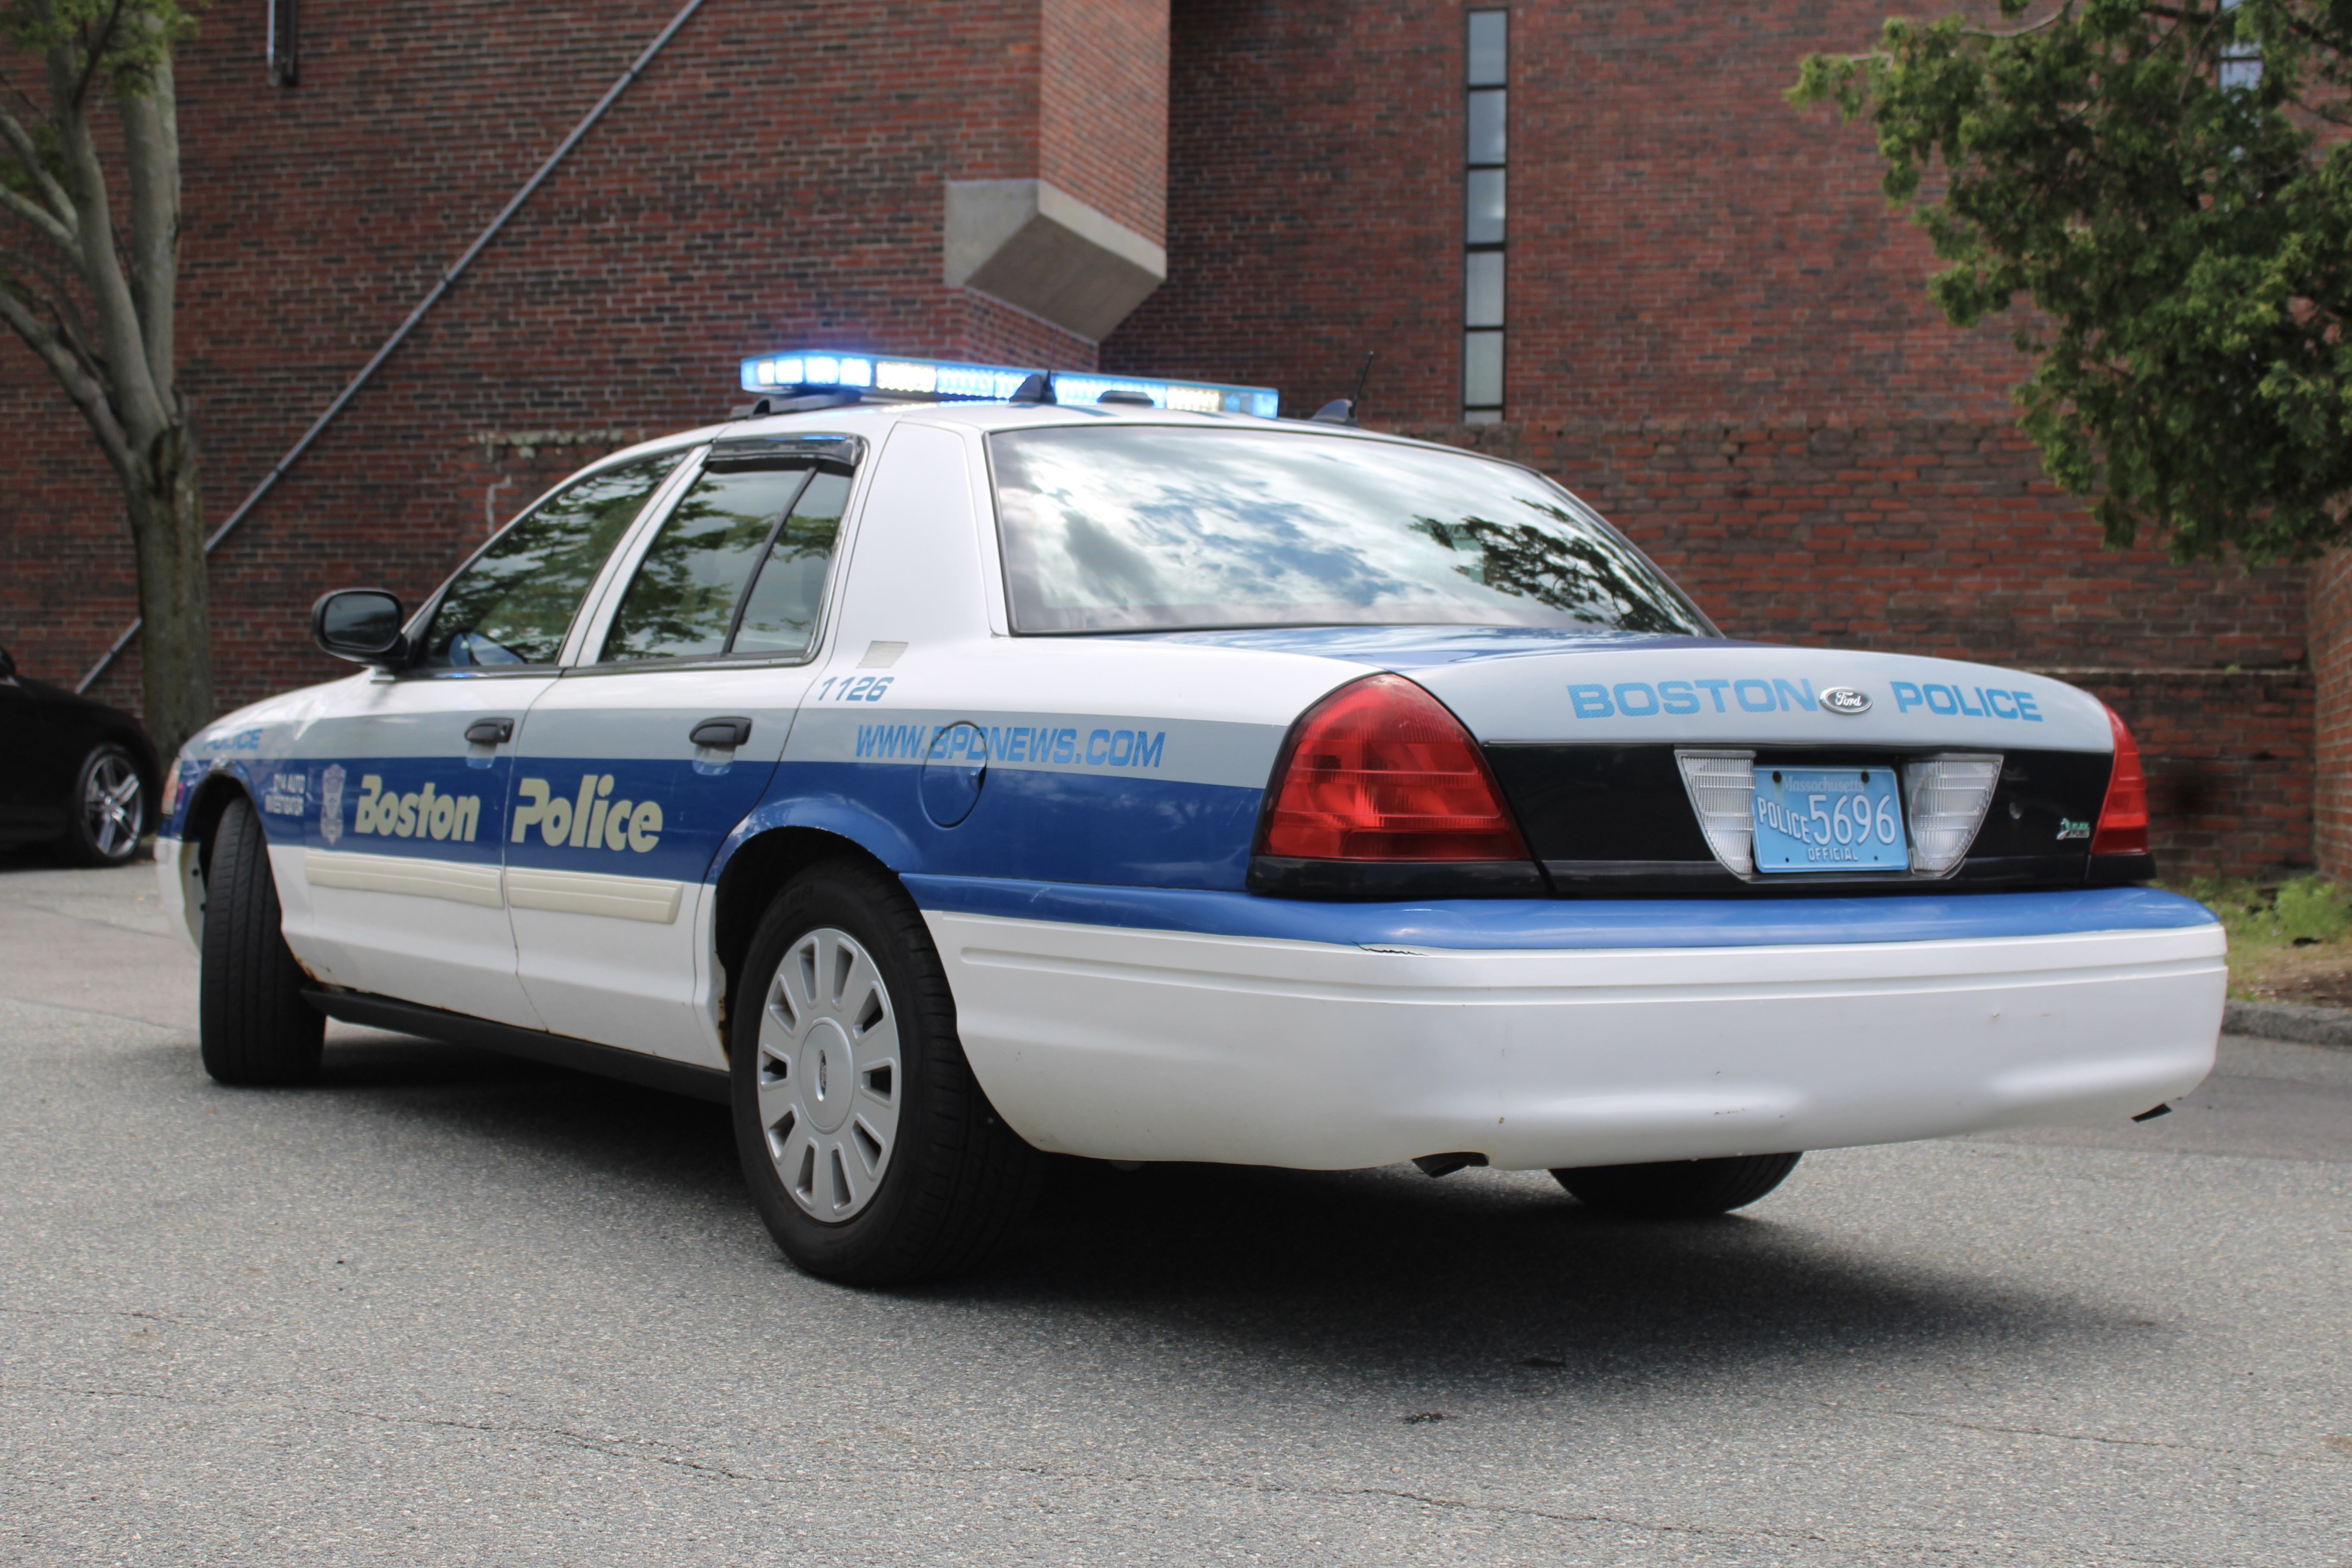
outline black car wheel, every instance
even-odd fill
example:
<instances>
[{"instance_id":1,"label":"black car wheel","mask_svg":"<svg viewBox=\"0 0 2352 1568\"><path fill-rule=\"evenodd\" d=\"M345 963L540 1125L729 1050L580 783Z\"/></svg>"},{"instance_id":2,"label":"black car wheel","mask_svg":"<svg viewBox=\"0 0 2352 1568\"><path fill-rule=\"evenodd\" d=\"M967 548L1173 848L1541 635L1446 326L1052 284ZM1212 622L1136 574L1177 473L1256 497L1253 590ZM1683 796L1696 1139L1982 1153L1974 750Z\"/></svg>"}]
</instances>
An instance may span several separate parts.
<instances>
[{"instance_id":1,"label":"black car wheel","mask_svg":"<svg viewBox=\"0 0 2352 1568\"><path fill-rule=\"evenodd\" d=\"M68 828L59 846L65 858L78 865L120 866L131 858L148 827L146 791L135 761L125 748L111 742L95 746L83 760L78 771L69 803Z\"/></svg>"},{"instance_id":2,"label":"black car wheel","mask_svg":"<svg viewBox=\"0 0 2352 1568\"><path fill-rule=\"evenodd\" d=\"M919 910L894 879L854 861L822 865L794 879L772 902L753 938L730 1019L734 1121L741 1161L756 1207L782 1251L803 1269L847 1283L885 1286L946 1275L976 1266L1000 1243L1032 1203L1044 1161L999 1120L971 1073L958 1038L952 994Z\"/></svg>"},{"instance_id":3,"label":"black car wheel","mask_svg":"<svg viewBox=\"0 0 2352 1568\"><path fill-rule=\"evenodd\" d=\"M1721 1214L1757 1201L1776 1188L1796 1166L1802 1155L1793 1152L1610 1166L1560 1169L1550 1172L1557 1181L1581 1203L1603 1211L1637 1218L1695 1218Z\"/></svg>"},{"instance_id":4,"label":"black car wheel","mask_svg":"<svg viewBox=\"0 0 2352 1568\"><path fill-rule=\"evenodd\" d=\"M222 1084L259 1086L301 1084L316 1079L320 1061L325 1017L303 998L306 977L283 940L281 910L259 818L248 801L239 798L229 805L217 827L206 876L200 967L200 1054L205 1071Z\"/></svg>"}]
</instances>

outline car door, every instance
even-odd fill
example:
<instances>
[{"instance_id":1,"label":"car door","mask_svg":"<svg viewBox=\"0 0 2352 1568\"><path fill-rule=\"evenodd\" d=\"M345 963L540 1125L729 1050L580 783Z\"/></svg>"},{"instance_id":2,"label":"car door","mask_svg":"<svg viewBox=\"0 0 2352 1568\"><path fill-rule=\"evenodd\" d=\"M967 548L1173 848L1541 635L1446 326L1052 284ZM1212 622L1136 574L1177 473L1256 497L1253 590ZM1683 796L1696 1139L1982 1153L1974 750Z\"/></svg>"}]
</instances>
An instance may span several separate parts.
<instances>
[{"instance_id":1,"label":"car door","mask_svg":"<svg viewBox=\"0 0 2352 1568\"><path fill-rule=\"evenodd\" d=\"M535 701L516 747L517 782L505 876L524 990L551 1031L712 1066L724 1066L699 939L706 874L722 843L763 796L809 678L836 543L864 447L856 437L814 437L722 440L708 451L657 526L646 531L624 581L592 630L596 650Z\"/></svg>"},{"instance_id":2,"label":"car door","mask_svg":"<svg viewBox=\"0 0 2352 1568\"><path fill-rule=\"evenodd\" d=\"M65 830L63 804L66 789L57 754L64 745L52 730L47 706L30 684L16 676L12 660L0 652L5 673L0 673L0 841L54 837Z\"/></svg>"},{"instance_id":3,"label":"car door","mask_svg":"<svg viewBox=\"0 0 2352 1568\"><path fill-rule=\"evenodd\" d=\"M303 735L316 811L308 815L303 864L308 907L299 921L289 900L289 943L322 980L520 1026L541 1026L519 979L502 880L502 850L511 797L511 741L532 703L554 683L592 584L682 457L682 452L602 468L564 486L501 532L452 579L425 615L415 666L397 674L354 680Z\"/></svg>"}]
</instances>

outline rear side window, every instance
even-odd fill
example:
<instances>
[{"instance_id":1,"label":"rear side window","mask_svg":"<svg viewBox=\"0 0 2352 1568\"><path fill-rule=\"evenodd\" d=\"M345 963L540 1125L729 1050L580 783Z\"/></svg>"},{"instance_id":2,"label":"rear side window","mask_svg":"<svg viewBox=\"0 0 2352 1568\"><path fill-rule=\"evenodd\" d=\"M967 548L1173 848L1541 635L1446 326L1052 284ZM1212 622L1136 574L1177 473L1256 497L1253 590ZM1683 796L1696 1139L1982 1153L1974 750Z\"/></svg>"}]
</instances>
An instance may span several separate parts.
<instances>
[{"instance_id":1,"label":"rear side window","mask_svg":"<svg viewBox=\"0 0 2352 1568\"><path fill-rule=\"evenodd\" d=\"M849 474L827 468L816 471L784 519L756 576L730 652L790 654L806 652L813 643L825 581L852 483Z\"/></svg>"},{"instance_id":2,"label":"rear side window","mask_svg":"<svg viewBox=\"0 0 2352 1568\"><path fill-rule=\"evenodd\" d=\"M1570 495L1530 471L1465 454L1307 432L1121 426L1031 429L991 435L989 447L1014 630L1030 633L1425 624L1600 627L1708 636L1705 617L1641 552Z\"/></svg>"},{"instance_id":3,"label":"rear side window","mask_svg":"<svg viewBox=\"0 0 2352 1568\"><path fill-rule=\"evenodd\" d=\"M736 458L717 455L661 527L615 613L601 658L606 662L746 655L797 658L814 644L824 586L852 481L848 466L803 456Z\"/></svg>"},{"instance_id":4,"label":"rear side window","mask_svg":"<svg viewBox=\"0 0 2352 1568\"><path fill-rule=\"evenodd\" d=\"M451 582L426 632L419 665L427 668L497 668L551 663L556 658L585 593L621 537L683 454L675 453L601 472L563 489L503 531Z\"/></svg>"}]
</instances>

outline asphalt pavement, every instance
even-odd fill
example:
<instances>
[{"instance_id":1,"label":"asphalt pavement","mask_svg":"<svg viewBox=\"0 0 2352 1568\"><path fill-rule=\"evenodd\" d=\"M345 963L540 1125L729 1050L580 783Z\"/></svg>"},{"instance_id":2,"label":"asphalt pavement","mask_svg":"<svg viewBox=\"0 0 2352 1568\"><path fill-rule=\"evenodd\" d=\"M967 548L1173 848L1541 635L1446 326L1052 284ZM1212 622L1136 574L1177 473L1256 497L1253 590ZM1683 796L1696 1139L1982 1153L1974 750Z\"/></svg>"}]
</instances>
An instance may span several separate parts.
<instances>
[{"instance_id":1,"label":"asphalt pavement","mask_svg":"<svg viewBox=\"0 0 2352 1568\"><path fill-rule=\"evenodd\" d=\"M925 1289L859 1293L801 1277L779 1258L750 1210L718 1108L396 1037L332 1026L324 1086L297 1092L219 1089L196 1064L194 963L166 933L150 868L64 872L21 856L0 861L0 1552L8 1563L322 1563L2345 1564L2352 1546L2352 1050L2229 1038L2218 1075L2158 1122L1810 1155L1783 1189L1736 1217L1670 1226L1612 1222L1580 1209L1542 1173L1065 1168L1010 1258L985 1276Z\"/></svg>"}]
</instances>

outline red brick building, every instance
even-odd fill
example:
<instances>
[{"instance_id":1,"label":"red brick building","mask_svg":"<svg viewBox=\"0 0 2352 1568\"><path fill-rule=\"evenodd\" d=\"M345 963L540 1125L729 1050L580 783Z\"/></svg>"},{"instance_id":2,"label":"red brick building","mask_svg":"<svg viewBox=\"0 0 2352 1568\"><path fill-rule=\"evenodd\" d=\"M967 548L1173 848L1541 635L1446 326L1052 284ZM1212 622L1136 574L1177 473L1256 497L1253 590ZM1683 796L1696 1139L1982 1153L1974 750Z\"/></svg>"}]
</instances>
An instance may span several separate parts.
<instances>
[{"instance_id":1,"label":"red brick building","mask_svg":"<svg viewBox=\"0 0 2352 1568\"><path fill-rule=\"evenodd\" d=\"M2049 669L2090 686L2131 719L2148 753L2168 871L2270 875L2312 859L2314 695L2304 573L2169 566L2157 552L2105 552L2082 506L2056 493L2015 431L2006 389L2023 373L2002 325L1957 334L1925 299L1925 239L1885 210L1868 134L1780 100L1803 53L1860 46L1885 8L1862 0L1765 0L1752 5L1345 0L707 0L213 560L224 702L336 672L304 642L302 611L323 587L368 581L419 595L540 485L614 444L722 414L740 355L804 344L1275 384L1296 413L1347 392L1371 351L1367 421L1508 454L1554 473L1630 530L1737 636L1958 654ZM300 1L296 82L272 84L262 6L218 7L183 55L184 384L195 397L211 511L226 519L684 2L465 5L391 0L355 13ZM32 674L78 679L134 614L130 550L102 463L40 368L12 340L0 344L0 416L18 437L0 458L0 636ZM135 701L135 644L96 689ZM2320 824L2352 847L2352 805L2326 797Z\"/></svg>"}]
</instances>

